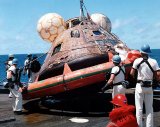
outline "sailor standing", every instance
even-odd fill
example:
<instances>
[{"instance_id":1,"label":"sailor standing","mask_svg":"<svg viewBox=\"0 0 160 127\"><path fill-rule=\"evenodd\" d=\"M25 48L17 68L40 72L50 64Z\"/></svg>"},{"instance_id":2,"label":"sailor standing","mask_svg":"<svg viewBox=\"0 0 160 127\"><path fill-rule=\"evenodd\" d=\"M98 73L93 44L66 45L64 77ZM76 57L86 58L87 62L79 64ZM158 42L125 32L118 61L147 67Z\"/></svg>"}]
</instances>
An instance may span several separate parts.
<instances>
[{"instance_id":1,"label":"sailor standing","mask_svg":"<svg viewBox=\"0 0 160 127\"><path fill-rule=\"evenodd\" d=\"M13 96L14 101L12 106L13 108L14 113L17 114L21 114L22 108L22 95L20 91L19 90L19 86L17 82L16 83L17 76L16 78L17 74L17 68L18 60L15 58L14 60L13 58L12 65L8 70L7 73L7 78L8 82L10 85L9 84L9 89Z\"/></svg>"},{"instance_id":2,"label":"sailor standing","mask_svg":"<svg viewBox=\"0 0 160 127\"><path fill-rule=\"evenodd\" d=\"M41 65L37 59L37 56L35 55L33 55L33 57L30 67L30 74L29 83L31 83L35 81L37 77L37 75L40 69L41 69Z\"/></svg>"},{"instance_id":3,"label":"sailor standing","mask_svg":"<svg viewBox=\"0 0 160 127\"><path fill-rule=\"evenodd\" d=\"M120 66L121 60L120 56L116 55L114 55L112 59L114 66L111 71L111 75L110 78L107 83L102 89L102 92L104 92L108 86L112 86L113 84L113 88L112 97L113 99L115 95L119 94L123 94L125 95L126 88L122 85L122 82L126 81L125 80L125 70L124 66Z\"/></svg>"},{"instance_id":4,"label":"sailor standing","mask_svg":"<svg viewBox=\"0 0 160 127\"><path fill-rule=\"evenodd\" d=\"M8 57L8 58L5 63L6 73L7 71L10 67L11 67L12 63L13 58L14 60L14 55L13 54L9 54ZM13 97L11 91L8 96L10 98L12 98Z\"/></svg>"},{"instance_id":5,"label":"sailor standing","mask_svg":"<svg viewBox=\"0 0 160 127\"><path fill-rule=\"evenodd\" d=\"M31 64L32 54L29 54L28 53L27 58L24 63L24 68L23 73L24 75L27 74L29 80L31 76L31 72L30 68Z\"/></svg>"},{"instance_id":6,"label":"sailor standing","mask_svg":"<svg viewBox=\"0 0 160 127\"><path fill-rule=\"evenodd\" d=\"M14 55L13 54L9 54L8 57L8 58L5 63L6 71L10 68L12 64L12 60L14 59Z\"/></svg>"},{"instance_id":7,"label":"sailor standing","mask_svg":"<svg viewBox=\"0 0 160 127\"><path fill-rule=\"evenodd\" d=\"M135 90L135 96L136 114L137 122L139 126L139 127L143 127L142 116L143 118L143 102L144 102L146 110L146 127L154 127L153 122L153 94L152 85L153 77L157 77L157 71L159 68L158 64L156 60L149 57L148 54L151 53L150 47L148 44L141 46L141 52L142 56L141 58L137 58L134 62L131 71L131 75L134 76L137 69L138 74L136 87Z\"/></svg>"}]
</instances>

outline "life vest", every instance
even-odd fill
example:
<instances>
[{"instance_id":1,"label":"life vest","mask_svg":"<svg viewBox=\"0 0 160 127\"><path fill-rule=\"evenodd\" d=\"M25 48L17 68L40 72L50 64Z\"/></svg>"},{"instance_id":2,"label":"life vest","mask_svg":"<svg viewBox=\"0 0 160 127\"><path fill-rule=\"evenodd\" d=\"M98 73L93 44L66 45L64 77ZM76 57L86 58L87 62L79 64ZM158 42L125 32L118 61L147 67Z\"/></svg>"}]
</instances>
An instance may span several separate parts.
<instances>
[{"instance_id":1,"label":"life vest","mask_svg":"<svg viewBox=\"0 0 160 127\"><path fill-rule=\"evenodd\" d=\"M125 106L118 108L113 109L110 113L109 116L111 122L109 122L109 124L105 127L138 127L137 120L136 122L136 117L134 115L135 107L131 105L126 105L128 106Z\"/></svg>"}]
</instances>

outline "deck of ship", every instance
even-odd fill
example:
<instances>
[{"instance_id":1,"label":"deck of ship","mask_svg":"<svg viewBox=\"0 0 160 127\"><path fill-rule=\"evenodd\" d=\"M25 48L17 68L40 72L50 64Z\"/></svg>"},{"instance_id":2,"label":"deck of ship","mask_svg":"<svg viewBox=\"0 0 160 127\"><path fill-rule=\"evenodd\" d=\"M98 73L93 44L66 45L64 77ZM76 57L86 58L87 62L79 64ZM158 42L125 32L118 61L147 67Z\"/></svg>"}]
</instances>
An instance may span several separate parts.
<instances>
[{"instance_id":1,"label":"deck of ship","mask_svg":"<svg viewBox=\"0 0 160 127\"><path fill-rule=\"evenodd\" d=\"M41 106L30 111L24 110L24 114L18 116L13 114L11 106L12 99L8 97L8 91L1 90L0 97L0 126L7 127L38 127L45 127L43 126L52 127L101 127L105 127L107 124L109 119L107 114L111 111L112 107L112 106L109 101L111 100L111 94L112 90L108 90L103 94L100 93L95 95L89 96L84 96L80 98L75 98L70 100L66 100L62 102L56 102L54 106L50 109L47 108L43 106ZM160 127L160 99L155 96L154 99L154 120L155 126L153 127ZM130 89L128 90L127 91L127 96L129 103L130 104L134 104L134 89ZM82 118L89 121L85 123L79 123L71 122L72 117L78 119ZM34 103L27 103L28 106L33 107L35 106Z\"/></svg>"}]
</instances>

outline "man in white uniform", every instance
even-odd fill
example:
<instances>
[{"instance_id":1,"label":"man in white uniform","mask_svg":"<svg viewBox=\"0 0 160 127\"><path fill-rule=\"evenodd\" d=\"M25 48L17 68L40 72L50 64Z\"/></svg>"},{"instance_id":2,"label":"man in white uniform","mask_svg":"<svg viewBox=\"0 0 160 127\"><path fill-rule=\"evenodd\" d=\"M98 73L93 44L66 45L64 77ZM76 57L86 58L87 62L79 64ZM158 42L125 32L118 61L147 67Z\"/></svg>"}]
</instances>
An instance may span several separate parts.
<instances>
[{"instance_id":1,"label":"man in white uniform","mask_svg":"<svg viewBox=\"0 0 160 127\"><path fill-rule=\"evenodd\" d=\"M137 122L139 126L139 127L143 127L142 116L143 118L143 102L144 102L146 110L146 127L154 127L153 122L153 94L152 85L153 77L156 78L157 78L157 71L159 68L157 61L149 57L148 54L151 53L150 47L148 44L141 46L141 51L142 57L140 58L138 58L134 61L133 66L131 70L131 75L134 76L137 69L138 74L136 87L135 90L135 96L136 114Z\"/></svg>"},{"instance_id":2,"label":"man in white uniform","mask_svg":"<svg viewBox=\"0 0 160 127\"><path fill-rule=\"evenodd\" d=\"M9 84L11 84L9 87L9 89L13 96L14 101L12 106L13 108L14 113L19 115L20 113L21 115L22 109L22 95L20 91L19 92L19 87L17 83L16 82L16 77L17 73L16 75L17 72L16 72L18 61L16 58L14 60L13 58L12 65L8 70L7 73L7 79Z\"/></svg>"},{"instance_id":3,"label":"man in white uniform","mask_svg":"<svg viewBox=\"0 0 160 127\"><path fill-rule=\"evenodd\" d=\"M31 77L31 72L30 67L31 69L30 65L31 67L32 54L28 54L27 57L27 58L24 63L24 68L23 73L24 75L27 74L29 80Z\"/></svg>"},{"instance_id":4,"label":"man in white uniform","mask_svg":"<svg viewBox=\"0 0 160 127\"><path fill-rule=\"evenodd\" d=\"M41 67L41 66L38 60L37 61L37 56L35 55L33 55L33 57L30 68L30 76L29 83L31 83L35 81L37 77L37 75Z\"/></svg>"},{"instance_id":5,"label":"man in white uniform","mask_svg":"<svg viewBox=\"0 0 160 127\"><path fill-rule=\"evenodd\" d=\"M6 67L6 71L10 68L12 64L12 60L14 59L14 55L13 54L9 54L8 57L8 58L5 63Z\"/></svg>"},{"instance_id":6,"label":"man in white uniform","mask_svg":"<svg viewBox=\"0 0 160 127\"><path fill-rule=\"evenodd\" d=\"M125 96L125 92L126 88L122 85L122 82L126 81L125 80L125 68L122 66L120 66L121 60L121 59L118 55L114 55L112 59L114 66L111 71L111 74L110 78L107 83L102 89L102 92L104 92L107 87L113 85L113 89L112 96L113 99L115 95L120 94L124 94Z\"/></svg>"},{"instance_id":7,"label":"man in white uniform","mask_svg":"<svg viewBox=\"0 0 160 127\"><path fill-rule=\"evenodd\" d=\"M12 64L12 60L14 59L14 55L12 54L10 54L9 53L8 58L5 63L6 71L7 72L9 68L10 68ZM13 97L11 91L9 94L9 98L12 98Z\"/></svg>"}]
</instances>

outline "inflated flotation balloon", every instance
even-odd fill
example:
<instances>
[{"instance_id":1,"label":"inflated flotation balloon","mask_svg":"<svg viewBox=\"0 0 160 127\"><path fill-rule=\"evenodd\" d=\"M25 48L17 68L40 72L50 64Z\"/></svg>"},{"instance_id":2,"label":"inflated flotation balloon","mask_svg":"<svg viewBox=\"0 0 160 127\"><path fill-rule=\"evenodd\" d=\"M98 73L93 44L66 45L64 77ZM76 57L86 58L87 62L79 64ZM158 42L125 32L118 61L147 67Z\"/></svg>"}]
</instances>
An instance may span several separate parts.
<instances>
[{"instance_id":1,"label":"inflated flotation balloon","mask_svg":"<svg viewBox=\"0 0 160 127\"><path fill-rule=\"evenodd\" d=\"M91 17L92 21L97 24L99 25L108 32L110 33L111 31L111 23L110 19L106 16L102 14L98 13L94 13L96 14L92 14Z\"/></svg>"},{"instance_id":2,"label":"inflated flotation balloon","mask_svg":"<svg viewBox=\"0 0 160 127\"><path fill-rule=\"evenodd\" d=\"M134 62L134 60L140 57L141 57L141 53L137 50L132 50L128 52L127 58L128 58L130 62Z\"/></svg>"},{"instance_id":3,"label":"inflated flotation balloon","mask_svg":"<svg viewBox=\"0 0 160 127\"><path fill-rule=\"evenodd\" d=\"M125 60L127 56L127 52L125 44L121 43L120 43L116 45L115 44L114 48L117 53L118 53L121 58L122 62L123 61Z\"/></svg>"},{"instance_id":4,"label":"inflated flotation balloon","mask_svg":"<svg viewBox=\"0 0 160 127\"><path fill-rule=\"evenodd\" d=\"M64 20L61 16L56 13L50 13L46 14L39 19L37 26L37 30L42 39L44 40L52 43L58 35L59 34L63 32L66 28L66 24Z\"/></svg>"}]
</instances>

